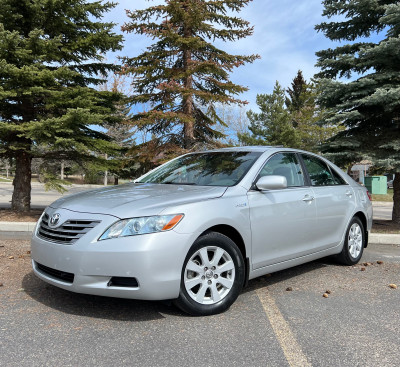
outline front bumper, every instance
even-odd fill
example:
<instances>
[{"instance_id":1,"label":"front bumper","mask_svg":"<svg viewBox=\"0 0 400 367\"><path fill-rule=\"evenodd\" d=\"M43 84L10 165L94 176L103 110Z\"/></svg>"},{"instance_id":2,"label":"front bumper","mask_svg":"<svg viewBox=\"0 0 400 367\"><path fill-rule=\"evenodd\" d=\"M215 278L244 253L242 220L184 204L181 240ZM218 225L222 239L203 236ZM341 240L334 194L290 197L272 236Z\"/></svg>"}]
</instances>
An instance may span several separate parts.
<instances>
[{"instance_id":1,"label":"front bumper","mask_svg":"<svg viewBox=\"0 0 400 367\"><path fill-rule=\"evenodd\" d=\"M79 293L125 298L151 300L175 299L179 296L182 266L187 253L194 240L193 234L179 234L173 231L97 241L101 233L116 219L108 216L104 216L101 224L86 234L72 245L53 243L38 237L34 232L31 243L32 266L35 274L44 281L64 289ZM139 284L135 287L117 286L110 282L112 277L135 278ZM73 274L73 282L57 275L65 273ZM55 271L42 271L47 268Z\"/></svg>"}]
</instances>

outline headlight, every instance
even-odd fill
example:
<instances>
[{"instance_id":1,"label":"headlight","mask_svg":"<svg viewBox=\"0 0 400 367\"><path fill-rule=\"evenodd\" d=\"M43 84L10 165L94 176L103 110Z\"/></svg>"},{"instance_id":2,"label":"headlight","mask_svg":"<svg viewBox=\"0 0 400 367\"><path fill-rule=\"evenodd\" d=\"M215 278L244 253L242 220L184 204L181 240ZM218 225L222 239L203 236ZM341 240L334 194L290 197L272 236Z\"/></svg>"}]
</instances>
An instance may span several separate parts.
<instances>
[{"instance_id":1,"label":"headlight","mask_svg":"<svg viewBox=\"0 0 400 367\"><path fill-rule=\"evenodd\" d=\"M184 216L183 214L172 215L168 215L145 217L140 217L121 220L115 223L108 228L102 235L99 239L100 240L137 235L153 233L167 231L173 229L180 221Z\"/></svg>"}]
</instances>

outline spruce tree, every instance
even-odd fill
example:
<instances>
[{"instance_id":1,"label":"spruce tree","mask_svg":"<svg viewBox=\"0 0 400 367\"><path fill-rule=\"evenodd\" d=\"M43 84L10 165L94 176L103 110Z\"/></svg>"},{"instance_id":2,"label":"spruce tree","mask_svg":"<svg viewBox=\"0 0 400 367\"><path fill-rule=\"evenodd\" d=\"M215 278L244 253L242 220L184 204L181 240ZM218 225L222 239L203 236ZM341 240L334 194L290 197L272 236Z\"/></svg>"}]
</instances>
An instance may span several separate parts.
<instances>
[{"instance_id":1,"label":"spruce tree","mask_svg":"<svg viewBox=\"0 0 400 367\"><path fill-rule=\"evenodd\" d=\"M125 72L133 74L135 94L132 99L133 104L146 104L150 106L148 111L136 114L133 119L135 124L152 136L152 140L147 144L145 158L153 159L156 153L191 149L197 144L210 142L223 135L212 125L224 123L218 116L217 106L221 104L245 104L237 96L248 88L232 83L228 76L234 69L248 62L252 62L259 56L255 55L246 56L230 54L220 49L214 44L214 40L235 41L251 35L253 31L248 22L234 15L252 0L167 0L164 5L156 5L143 10L128 11L130 22L123 26L124 31L145 35L157 41L141 54L132 58L125 58Z\"/></svg>"},{"instance_id":2,"label":"spruce tree","mask_svg":"<svg viewBox=\"0 0 400 367\"><path fill-rule=\"evenodd\" d=\"M282 145L286 147L296 148L314 152L319 152L323 142L337 133L340 129L338 126L331 124L322 125L321 123L327 116L327 111L319 106L316 102L318 91L318 81L313 81L309 83L303 78L301 70L293 80L290 88L287 89L287 95L281 85L277 81L272 94L261 94L257 96L257 104L260 110L260 114L249 110L248 117L250 122L249 127L250 133L238 134L239 139L242 144L252 145L256 144L265 145Z\"/></svg>"},{"instance_id":3,"label":"spruce tree","mask_svg":"<svg viewBox=\"0 0 400 367\"><path fill-rule=\"evenodd\" d=\"M286 105L290 112L298 111L304 106L306 101L305 97L305 93L307 86L306 80L304 78L301 70L298 70L296 77L292 80L291 87L287 88L288 97L286 99Z\"/></svg>"},{"instance_id":4,"label":"spruce tree","mask_svg":"<svg viewBox=\"0 0 400 367\"><path fill-rule=\"evenodd\" d=\"M298 141L296 131L292 124L290 113L285 106L285 101L286 97L284 89L277 81L272 94L258 94L256 101L261 113L254 112L250 110L247 115L250 122L249 129L251 133L239 134L239 139L242 144L249 145L282 145L286 147L298 147Z\"/></svg>"},{"instance_id":5,"label":"spruce tree","mask_svg":"<svg viewBox=\"0 0 400 367\"><path fill-rule=\"evenodd\" d=\"M31 176L31 160L35 157L54 159L67 159L80 160L95 159L96 154L113 150L113 145L109 143L107 136L92 127L107 122L112 123L116 118L113 114L115 100L120 97L114 93L97 91L92 86L103 82L99 76L117 68L115 65L105 63L102 55L107 51L120 49L122 37L112 32L114 24L100 21L103 14L114 7L113 3L99 1L93 2L82 0L2 0L0 8L0 158L14 159L16 167L12 200L12 209L21 211L30 210ZM45 146L48 150L42 154L36 147Z\"/></svg>"},{"instance_id":6,"label":"spruce tree","mask_svg":"<svg viewBox=\"0 0 400 367\"><path fill-rule=\"evenodd\" d=\"M342 165L348 164L368 158L372 160L376 166L384 167L389 172L397 172L394 184L394 202L392 220L400 224L400 4L396 1L381 0L359 1L351 1L325 0L323 15L334 20L319 24L316 29L323 32L331 41L341 41L340 45L334 48L317 52L318 65L321 69L319 76L327 78L319 101L336 113L326 122L342 124L345 129L334 137L325 148L333 160ZM341 82L339 78L352 78L347 82Z\"/></svg>"}]
</instances>

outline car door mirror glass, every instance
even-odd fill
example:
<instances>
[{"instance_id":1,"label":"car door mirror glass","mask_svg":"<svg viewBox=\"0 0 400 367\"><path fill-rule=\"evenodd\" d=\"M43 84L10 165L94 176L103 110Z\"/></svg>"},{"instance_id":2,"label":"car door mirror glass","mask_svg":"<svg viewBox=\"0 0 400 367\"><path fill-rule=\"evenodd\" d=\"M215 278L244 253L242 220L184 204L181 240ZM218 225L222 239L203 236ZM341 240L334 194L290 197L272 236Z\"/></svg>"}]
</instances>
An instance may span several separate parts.
<instances>
[{"instance_id":1,"label":"car door mirror glass","mask_svg":"<svg viewBox=\"0 0 400 367\"><path fill-rule=\"evenodd\" d=\"M256 187L260 190L271 190L284 189L288 187L286 177L278 175L270 175L266 176L260 177L256 183Z\"/></svg>"}]
</instances>

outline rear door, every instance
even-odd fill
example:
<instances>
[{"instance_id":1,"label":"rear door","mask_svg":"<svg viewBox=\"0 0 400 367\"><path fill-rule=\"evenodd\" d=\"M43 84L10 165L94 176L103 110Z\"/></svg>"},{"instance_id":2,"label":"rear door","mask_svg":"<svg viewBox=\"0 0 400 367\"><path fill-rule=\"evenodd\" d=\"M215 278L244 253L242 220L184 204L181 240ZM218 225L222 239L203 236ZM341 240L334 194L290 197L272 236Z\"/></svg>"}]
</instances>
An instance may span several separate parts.
<instances>
[{"instance_id":1,"label":"rear door","mask_svg":"<svg viewBox=\"0 0 400 367\"><path fill-rule=\"evenodd\" d=\"M305 185L305 176L296 154L287 152L274 154L266 163L256 179L266 175L280 175L286 177L289 186L285 189L261 191L249 190L248 195L252 236L252 264L254 269L295 258L313 252L315 238L313 234L316 224L316 207L312 189Z\"/></svg>"},{"instance_id":2,"label":"rear door","mask_svg":"<svg viewBox=\"0 0 400 367\"><path fill-rule=\"evenodd\" d=\"M317 215L317 225L315 231L315 237L319 239L318 248L321 250L336 246L340 243L343 236L346 230L348 221L353 213L356 205L355 194L351 186L331 167L321 159L313 155L301 154L302 158L310 179L313 192L315 199Z\"/></svg>"}]
</instances>

